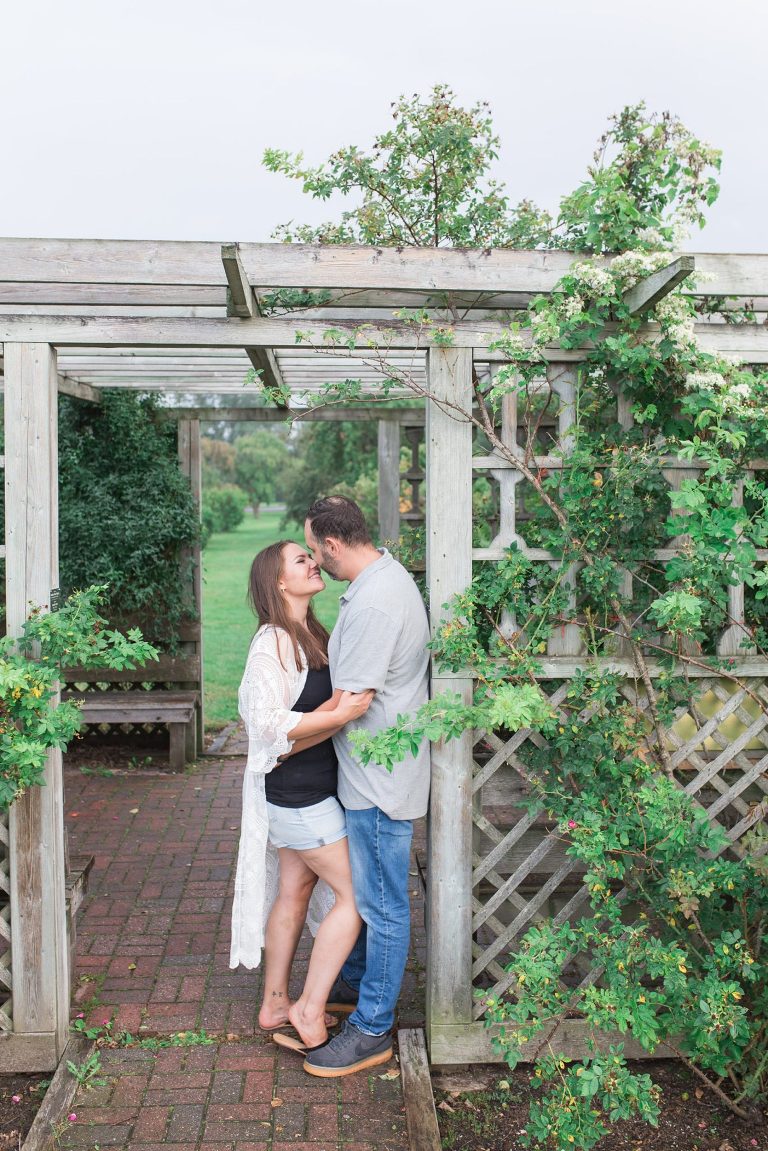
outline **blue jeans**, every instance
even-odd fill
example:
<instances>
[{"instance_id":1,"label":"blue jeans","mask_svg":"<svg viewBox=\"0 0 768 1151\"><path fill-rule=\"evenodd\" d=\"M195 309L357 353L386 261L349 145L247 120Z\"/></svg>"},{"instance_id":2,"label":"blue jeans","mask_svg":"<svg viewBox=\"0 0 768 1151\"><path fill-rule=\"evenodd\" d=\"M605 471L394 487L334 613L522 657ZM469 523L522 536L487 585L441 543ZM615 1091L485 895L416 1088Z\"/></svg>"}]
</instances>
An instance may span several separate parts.
<instances>
[{"instance_id":1,"label":"blue jeans","mask_svg":"<svg viewBox=\"0 0 768 1151\"><path fill-rule=\"evenodd\" d=\"M411 820L392 820L377 807L346 811L348 840L355 899L364 924L358 940L342 969L341 976L354 989L359 989L358 1006L349 1018L351 1023L367 1034L380 1035L391 1030L408 954L410 939L410 912L408 890L408 875L413 827Z\"/></svg>"}]
</instances>

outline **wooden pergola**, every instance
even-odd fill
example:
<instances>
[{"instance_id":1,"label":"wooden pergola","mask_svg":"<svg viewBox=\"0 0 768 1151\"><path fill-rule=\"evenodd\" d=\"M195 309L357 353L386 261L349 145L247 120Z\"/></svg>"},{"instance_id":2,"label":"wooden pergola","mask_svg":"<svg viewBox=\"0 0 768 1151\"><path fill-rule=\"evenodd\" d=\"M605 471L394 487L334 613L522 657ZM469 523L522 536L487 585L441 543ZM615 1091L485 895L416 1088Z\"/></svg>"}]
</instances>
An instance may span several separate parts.
<instances>
[{"instance_id":1,"label":"wooden pergola","mask_svg":"<svg viewBox=\"0 0 768 1151\"><path fill-rule=\"evenodd\" d=\"M5 416L6 605L9 634L19 634L30 603L47 603L58 582L57 479L57 392L98 404L102 388L122 387L165 392L181 425L190 469L201 418L285 419L285 413L266 408L254 388L252 406L211 407L188 397L244 396L243 381L250 366L299 406L328 381L358 378L372 393L387 367L427 388L433 398L420 410L396 404L411 396L406 387L394 388L384 409L369 401L349 410L327 409L311 418L379 419L383 535L397 534L399 427L427 422L427 580L434 627L442 605L470 582L473 559L498 559L517 534L514 511L517 472L500 458L473 456L472 428L440 403L471 407L473 369L489 373L503 357L491 348L510 311L551 290L577 257L566 252L351 248L295 245L0 239L0 328ZM523 819L502 835L482 813L483 795L500 786L499 767L514 775L515 746L497 744L491 760L474 765L471 735L434 748L428 872L428 1036L434 1063L496 1059L471 990L478 973L501 988L504 976L496 958L541 910L569 869L553 854L544 892L524 898L520 884L547 853L531 841ZM60 753L49 755L45 786L31 790L0 824L0 1071L47 1070L56 1065L67 1039L71 981L65 909L65 854ZM695 255L696 270L708 274L699 294L750 303L760 315L750 324L701 323L698 332L702 346L754 363L767 363L768 255ZM502 496L500 532L488 548L472 551L472 472L492 475ZM548 375L560 399L559 430L569 426L578 353L553 349ZM687 275L694 261L683 256L633 289L633 306L639 312ZM392 315L400 308L446 309L463 317L453 324L453 346L445 348L430 326L417 327ZM580 664L576 638L564 633L553 643L544 662L546 676L563 680ZM322 292L321 305L279 316L269 295L282 288ZM434 671L433 691L451 688L469 697L473 683L464 675ZM742 675L768 677L768 668L753 657L739 658ZM497 893L484 905L478 898L479 884L491 882ZM505 435L514 443L516 413L507 406ZM339 332L346 334L352 348L339 349ZM499 912L503 903L513 909L505 922ZM737 588L730 609L739 612Z\"/></svg>"}]
</instances>

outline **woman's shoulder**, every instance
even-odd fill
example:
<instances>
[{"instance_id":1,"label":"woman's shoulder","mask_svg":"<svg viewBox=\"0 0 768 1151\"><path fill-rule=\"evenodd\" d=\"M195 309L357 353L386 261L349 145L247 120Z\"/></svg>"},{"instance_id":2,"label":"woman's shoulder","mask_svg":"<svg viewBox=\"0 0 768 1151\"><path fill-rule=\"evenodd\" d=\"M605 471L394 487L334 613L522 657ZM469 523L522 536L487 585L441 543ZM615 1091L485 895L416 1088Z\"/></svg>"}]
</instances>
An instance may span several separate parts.
<instances>
[{"instance_id":1,"label":"woman's shoulder","mask_svg":"<svg viewBox=\"0 0 768 1151\"><path fill-rule=\"evenodd\" d=\"M278 625L268 623L261 626L254 636L250 646L249 657L259 653L265 653L278 657L283 667L287 666L286 657L292 653L292 640L287 631Z\"/></svg>"},{"instance_id":2,"label":"woman's shoulder","mask_svg":"<svg viewBox=\"0 0 768 1151\"><path fill-rule=\"evenodd\" d=\"M279 649L287 639L287 634L284 629L275 624L267 623L260 626L254 635L250 645L251 654L255 651L269 651L274 652Z\"/></svg>"}]
</instances>

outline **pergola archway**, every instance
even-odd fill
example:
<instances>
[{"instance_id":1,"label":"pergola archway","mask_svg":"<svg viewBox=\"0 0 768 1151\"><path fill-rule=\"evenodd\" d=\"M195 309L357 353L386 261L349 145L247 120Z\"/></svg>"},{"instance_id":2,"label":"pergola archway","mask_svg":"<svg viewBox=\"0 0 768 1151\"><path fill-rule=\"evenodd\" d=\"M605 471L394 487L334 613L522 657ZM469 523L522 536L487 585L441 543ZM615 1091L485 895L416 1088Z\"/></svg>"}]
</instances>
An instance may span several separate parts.
<instances>
[{"instance_id":1,"label":"pergola archway","mask_svg":"<svg viewBox=\"0 0 768 1151\"><path fill-rule=\"evenodd\" d=\"M445 602L470 581L473 558L497 559L515 534L514 513L506 513L497 541L472 553L472 468L496 472L502 493L514 487L514 472L497 458L473 457L471 427L445 405L471 406L473 368L486 373L501 356L490 349L510 310L551 289L576 258L568 252L409 250L281 245L9 239L0 241L0 341L4 345L6 540L6 599L9 632L19 633L30 602L47 603L58 582L56 393L60 391L97 403L101 387L125 387L174 393L241 394L244 375L254 365L281 394L311 394L326 381L356 378L372 389L388 363L427 386L427 581L434 625ZM67 1040L70 984L66 927L61 755L49 755L45 786L28 792L0 828L0 1070L46 1070L55 1066ZM481 826L473 810L472 739L434 745L428 881L428 1033L435 1062L493 1059L487 1035L472 1005L473 964L494 973L499 946L473 951L473 887L523 835L497 841L473 870L473 830ZM705 295L749 300L762 313L768 302L768 256L695 256L696 268L710 274ZM768 329L760 324L702 323L698 333L703 346L756 363L768 363ZM638 311L687 275L693 261L683 257L634 288ZM433 329L392 318L402 308L451 309L454 346L447 347ZM265 315L267 296L279 288L322 292L322 303L285 316ZM566 427L577 352L552 351L550 370ZM382 411L362 404L354 418L383 418L383 454L396 464L393 427L415 416L412 408ZM552 679L567 677L578 664L578 652L565 634L544 661ZM435 690L449 686L469 697L473 683L464 675L441 672L432 679ZM768 667L751 657L742 660L744 675L768 676ZM503 879L491 912L511 893L522 916L521 899ZM325 342L341 331L350 342L343 357ZM207 413L195 405L174 413L194 423ZM490 778L488 765L473 777L475 793ZM275 418L256 402L249 418ZM507 433L514 437L514 411L507 409ZM409 393L395 387L393 400Z\"/></svg>"}]
</instances>

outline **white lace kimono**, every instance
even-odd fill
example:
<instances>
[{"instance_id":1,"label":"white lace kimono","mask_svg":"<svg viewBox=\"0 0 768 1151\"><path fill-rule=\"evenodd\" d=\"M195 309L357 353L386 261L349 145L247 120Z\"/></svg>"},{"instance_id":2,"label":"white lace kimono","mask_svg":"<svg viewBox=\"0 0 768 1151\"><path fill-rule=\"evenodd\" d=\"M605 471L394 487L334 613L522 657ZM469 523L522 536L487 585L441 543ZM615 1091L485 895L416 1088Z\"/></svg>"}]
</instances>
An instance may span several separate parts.
<instances>
[{"instance_id":1,"label":"white lace kimono","mask_svg":"<svg viewBox=\"0 0 768 1151\"><path fill-rule=\"evenodd\" d=\"M230 967L256 968L259 964L264 941L264 929L279 886L279 862L277 850L268 843L268 821L265 793L265 774L274 768L279 757L290 750L291 744L286 733L299 723L304 713L289 710L302 693L307 674L306 667L297 672L291 641L285 632L266 624L256 634L251 644L238 698L239 710L248 734L248 753L243 782L242 818L232 915ZM333 903L333 893L324 883L318 882L311 900L307 920L313 934Z\"/></svg>"}]
</instances>

